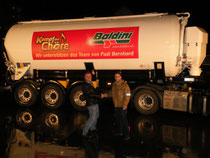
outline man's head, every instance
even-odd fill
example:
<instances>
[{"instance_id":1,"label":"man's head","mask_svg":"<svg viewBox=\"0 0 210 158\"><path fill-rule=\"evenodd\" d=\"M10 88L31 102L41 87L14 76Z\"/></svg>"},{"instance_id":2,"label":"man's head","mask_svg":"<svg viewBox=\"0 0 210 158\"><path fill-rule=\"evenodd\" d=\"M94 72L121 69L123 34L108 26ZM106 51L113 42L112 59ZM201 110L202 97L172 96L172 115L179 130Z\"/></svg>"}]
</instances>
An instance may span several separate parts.
<instances>
[{"instance_id":1,"label":"man's head","mask_svg":"<svg viewBox=\"0 0 210 158\"><path fill-rule=\"evenodd\" d=\"M115 79L117 82L121 80L122 80L122 76L121 72L116 72L115 75Z\"/></svg>"},{"instance_id":2,"label":"man's head","mask_svg":"<svg viewBox=\"0 0 210 158\"><path fill-rule=\"evenodd\" d=\"M87 71L86 73L85 71L84 78L86 82L91 82L92 80L92 76L91 72Z\"/></svg>"}]
</instances>

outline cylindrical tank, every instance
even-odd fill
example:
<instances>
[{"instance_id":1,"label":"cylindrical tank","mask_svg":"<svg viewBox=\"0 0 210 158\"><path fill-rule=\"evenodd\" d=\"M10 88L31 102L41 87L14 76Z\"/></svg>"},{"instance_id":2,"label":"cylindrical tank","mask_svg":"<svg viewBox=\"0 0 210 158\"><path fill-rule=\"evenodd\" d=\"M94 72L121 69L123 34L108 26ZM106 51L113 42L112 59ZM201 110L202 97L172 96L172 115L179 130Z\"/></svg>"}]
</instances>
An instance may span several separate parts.
<instances>
[{"instance_id":1,"label":"cylindrical tank","mask_svg":"<svg viewBox=\"0 0 210 158\"><path fill-rule=\"evenodd\" d=\"M146 14L144 15L97 18L90 18L67 20L41 21L21 22L13 26L8 32L5 39L5 47L10 61L15 65L19 63L30 63L31 65L30 72L33 73L33 69L58 70L85 70L85 62L92 62L96 70L137 70L154 69L154 62L165 62L165 72L166 76L175 76L178 72L178 68L176 65L179 48L179 44L180 26L179 19L176 15L158 14Z\"/></svg>"}]
</instances>

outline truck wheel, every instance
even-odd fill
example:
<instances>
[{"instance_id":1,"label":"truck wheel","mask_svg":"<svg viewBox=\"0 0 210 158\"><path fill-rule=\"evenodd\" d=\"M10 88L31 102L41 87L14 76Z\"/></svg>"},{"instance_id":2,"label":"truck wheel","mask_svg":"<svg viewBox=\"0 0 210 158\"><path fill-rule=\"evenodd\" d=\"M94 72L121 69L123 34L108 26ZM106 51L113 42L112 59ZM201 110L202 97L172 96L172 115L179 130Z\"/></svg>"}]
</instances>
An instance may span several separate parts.
<instances>
[{"instance_id":1,"label":"truck wheel","mask_svg":"<svg viewBox=\"0 0 210 158\"><path fill-rule=\"evenodd\" d=\"M84 111L84 110L88 109L86 107L86 101L83 96L82 88L81 84L80 86L78 86L72 89L70 93L69 100L70 98L70 102L75 109Z\"/></svg>"},{"instance_id":2,"label":"truck wheel","mask_svg":"<svg viewBox=\"0 0 210 158\"><path fill-rule=\"evenodd\" d=\"M160 130L158 122L159 121L154 118L149 116L139 116L141 117L136 117L138 118L134 121L135 125L134 123L134 129L136 132L136 134L140 139L148 142L152 140L154 141L158 137Z\"/></svg>"},{"instance_id":3,"label":"truck wheel","mask_svg":"<svg viewBox=\"0 0 210 158\"><path fill-rule=\"evenodd\" d=\"M138 91L135 96L134 99L134 103L135 107L139 113L140 112L141 114L148 115L153 114L158 111L159 105L159 101L157 96L153 91L144 89L139 91Z\"/></svg>"},{"instance_id":4,"label":"truck wheel","mask_svg":"<svg viewBox=\"0 0 210 158\"><path fill-rule=\"evenodd\" d=\"M54 84L49 84L45 86L42 90L41 95L41 99L44 106L48 108L53 109L60 107L63 103L64 102L64 98L65 98L60 87Z\"/></svg>"},{"instance_id":5,"label":"truck wheel","mask_svg":"<svg viewBox=\"0 0 210 158\"><path fill-rule=\"evenodd\" d=\"M27 110L21 110L23 111L19 111L16 116L16 121L18 125L24 128L26 128L31 126L33 121L33 117L31 111Z\"/></svg>"},{"instance_id":6,"label":"truck wheel","mask_svg":"<svg viewBox=\"0 0 210 158\"><path fill-rule=\"evenodd\" d=\"M29 107L30 106L34 105L36 102L38 97L35 89L30 83L22 83L16 87L14 93L14 98L17 103L21 106Z\"/></svg>"},{"instance_id":7,"label":"truck wheel","mask_svg":"<svg viewBox=\"0 0 210 158\"><path fill-rule=\"evenodd\" d=\"M50 128L57 127L59 124L59 117L56 113L52 112L50 112L46 114L44 118L44 122L47 127L52 127Z\"/></svg>"}]
</instances>

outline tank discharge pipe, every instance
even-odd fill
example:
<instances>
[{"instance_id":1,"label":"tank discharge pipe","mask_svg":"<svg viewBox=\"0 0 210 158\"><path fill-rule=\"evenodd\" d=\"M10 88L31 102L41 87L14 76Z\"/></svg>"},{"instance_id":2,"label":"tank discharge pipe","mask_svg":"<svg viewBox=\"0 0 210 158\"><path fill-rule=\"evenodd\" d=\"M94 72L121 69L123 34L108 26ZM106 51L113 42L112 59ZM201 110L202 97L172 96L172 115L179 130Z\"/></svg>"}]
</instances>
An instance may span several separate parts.
<instances>
[{"instance_id":1,"label":"tank discharge pipe","mask_svg":"<svg viewBox=\"0 0 210 158\"><path fill-rule=\"evenodd\" d=\"M184 13L177 13L175 14L181 17L179 17L180 23L180 31L179 46L179 50L177 58L177 62L176 66L180 66L180 69L181 69L182 63L182 62L184 55L183 51L184 47L184 36L185 28L188 22L188 18L190 17L190 13L186 12ZM183 70L180 70L180 72L181 71Z\"/></svg>"}]
</instances>

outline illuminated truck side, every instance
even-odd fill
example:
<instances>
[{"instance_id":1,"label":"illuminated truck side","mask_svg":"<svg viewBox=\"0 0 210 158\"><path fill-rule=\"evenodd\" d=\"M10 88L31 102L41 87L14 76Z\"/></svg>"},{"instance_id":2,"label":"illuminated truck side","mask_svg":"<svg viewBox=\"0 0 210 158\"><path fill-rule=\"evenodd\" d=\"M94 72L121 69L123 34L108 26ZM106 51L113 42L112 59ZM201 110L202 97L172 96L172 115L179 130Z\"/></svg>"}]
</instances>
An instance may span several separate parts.
<instances>
[{"instance_id":1,"label":"illuminated truck side","mask_svg":"<svg viewBox=\"0 0 210 158\"><path fill-rule=\"evenodd\" d=\"M82 91L81 92L82 76L85 70L93 71L96 77L95 85L102 91L109 90L113 81L114 72L121 71L125 80L127 80L133 92L131 101L138 111L143 114L151 114L156 112L161 107L167 109L183 111L190 111L189 99L192 93L193 88L191 83L198 80L202 71L200 67L206 55L206 47L208 40L208 33L199 27L186 27L190 14L186 13L171 15L164 13L154 13L150 14L99 18L90 18L66 20L20 22L12 27L8 32L5 38L5 47L6 51L5 55L7 60L6 64L8 68L7 75L8 83L13 85L15 99L18 104L25 106L32 106L41 96L42 104L49 108L56 108L62 105L67 97L76 109L85 109L86 101L81 99ZM176 83L178 77L181 82ZM183 100L183 104L178 101L176 100Z\"/></svg>"}]
</instances>

